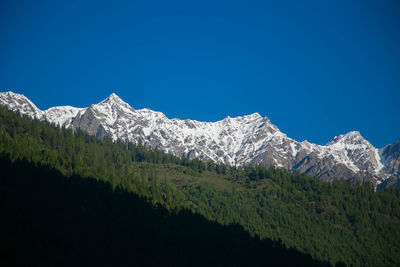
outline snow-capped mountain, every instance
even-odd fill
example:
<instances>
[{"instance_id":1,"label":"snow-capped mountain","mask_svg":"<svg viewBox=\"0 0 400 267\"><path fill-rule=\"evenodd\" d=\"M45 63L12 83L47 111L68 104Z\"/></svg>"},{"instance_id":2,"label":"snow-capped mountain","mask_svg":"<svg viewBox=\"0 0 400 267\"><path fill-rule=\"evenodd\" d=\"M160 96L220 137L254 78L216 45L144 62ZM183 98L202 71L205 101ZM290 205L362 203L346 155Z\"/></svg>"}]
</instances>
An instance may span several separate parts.
<instances>
[{"instance_id":1,"label":"snow-capped mountain","mask_svg":"<svg viewBox=\"0 0 400 267\"><path fill-rule=\"evenodd\" d=\"M24 115L27 115L33 118L39 119L43 119L61 126L69 127L72 120L79 112L85 110L85 108L77 108L69 106L63 106L53 107L43 111L39 109L27 98L24 95L11 92L7 92L3 93L0 93L0 105L8 107L11 111L19 112Z\"/></svg>"},{"instance_id":2,"label":"snow-capped mountain","mask_svg":"<svg viewBox=\"0 0 400 267\"><path fill-rule=\"evenodd\" d=\"M323 146L310 143L306 141L300 142L288 137L283 133L265 117L261 117L258 113L234 118L228 117L218 122L202 122L191 120L168 119L163 113L145 109L136 110L113 93L103 101L85 108L77 108L69 106L55 107L42 111L23 95L10 92L0 93L0 104L30 117L49 121L61 126L74 129L81 129L99 137L108 136L115 140L120 139L143 143L152 148L157 148L174 155L207 160L234 165L255 164L262 164L266 166L276 166L307 173L325 180L343 178L361 181L370 181L376 185L391 177L398 177L400 161L399 150L399 141L380 150L374 147L356 131L334 137L330 142Z\"/></svg>"}]
</instances>

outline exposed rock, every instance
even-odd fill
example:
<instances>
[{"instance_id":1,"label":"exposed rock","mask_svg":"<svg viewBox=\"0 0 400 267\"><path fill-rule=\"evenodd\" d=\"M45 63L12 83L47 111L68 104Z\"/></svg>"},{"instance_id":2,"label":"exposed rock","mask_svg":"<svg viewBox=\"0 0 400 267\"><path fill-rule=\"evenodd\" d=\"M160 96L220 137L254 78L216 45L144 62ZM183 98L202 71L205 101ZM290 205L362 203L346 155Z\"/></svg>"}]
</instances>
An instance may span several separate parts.
<instances>
[{"instance_id":1,"label":"exposed rock","mask_svg":"<svg viewBox=\"0 0 400 267\"><path fill-rule=\"evenodd\" d=\"M304 172L328 181L339 179L349 179L354 182L370 182L376 185L389 178L399 176L400 158L400 140L379 150L374 147L356 131L335 137L324 146L313 144L306 141L299 142L286 136L266 117L261 117L258 113L234 118L228 117L218 122L202 122L191 120L168 119L164 114L147 109L135 110L113 93L106 99L98 104L94 104L87 108L76 108L68 106L51 108L45 111L39 109L24 96L10 92L0 93L0 104L6 106L10 109L39 119L46 120L68 128L81 129L100 138L107 136L114 140L120 139L143 143L149 147L159 149L177 156L185 156L189 158L196 158L234 165L255 164L262 164L268 167L275 166L299 172Z\"/></svg>"}]
</instances>

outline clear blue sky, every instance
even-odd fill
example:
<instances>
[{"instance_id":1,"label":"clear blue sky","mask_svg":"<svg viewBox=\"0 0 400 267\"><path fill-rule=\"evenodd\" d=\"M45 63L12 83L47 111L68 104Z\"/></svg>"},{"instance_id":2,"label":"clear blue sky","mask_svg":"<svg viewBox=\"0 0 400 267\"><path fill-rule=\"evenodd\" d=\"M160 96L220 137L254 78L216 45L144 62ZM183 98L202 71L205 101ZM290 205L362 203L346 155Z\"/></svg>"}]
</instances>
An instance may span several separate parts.
<instances>
[{"instance_id":1,"label":"clear blue sky","mask_svg":"<svg viewBox=\"0 0 400 267\"><path fill-rule=\"evenodd\" d=\"M305 139L322 145L336 135L356 129L375 146L381 147L396 140L400 135L400 1L277 1L108 1L32 1L4 0L0 3L0 91L10 90L25 94L42 110L58 104L84 107L103 100L113 91L135 108L149 108L163 112L170 118L189 118L204 121L210 121L257 112L268 117L287 135L300 141Z\"/></svg>"}]
</instances>

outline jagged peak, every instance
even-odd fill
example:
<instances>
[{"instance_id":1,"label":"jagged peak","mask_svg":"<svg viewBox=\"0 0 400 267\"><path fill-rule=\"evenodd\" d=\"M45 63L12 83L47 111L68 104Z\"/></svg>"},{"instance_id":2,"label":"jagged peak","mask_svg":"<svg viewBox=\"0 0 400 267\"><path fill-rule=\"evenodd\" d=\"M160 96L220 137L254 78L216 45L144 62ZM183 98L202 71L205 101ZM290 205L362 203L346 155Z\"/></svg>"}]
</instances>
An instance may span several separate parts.
<instances>
[{"instance_id":1,"label":"jagged peak","mask_svg":"<svg viewBox=\"0 0 400 267\"><path fill-rule=\"evenodd\" d=\"M26 114L34 117L39 118L42 116L43 111L42 111L31 101L25 96L22 94L15 93L10 91L6 91L8 92L0 92L0 104L8 106L8 108L15 111L19 110L22 114Z\"/></svg>"},{"instance_id":2,"label":"jagged peak","mask_svg":"<svg viewBox=\"0 0 400 267\"><path fill-rule=\"evenodd\" d=\"M352 137L356 136L358 137L362 137L359 131L351 131L347 133L343 136L348 137Z\"/></svg>"},{"instance_id":3,"label":"jagged peak","mask_svg":"<svg viewBox=\"0 0 400 267\"><path fill-rule=\"evenodd\" d=\"M111 93L108 97L99 103L97 104L91 105L92 109L93 107L97 109L99 109L97 108L103 109L99 107L106 105L114 108L121 109L121 108L127 110L134 111L135 109L129 105L129 104L122 100L119 96L114 93Z\"/></svg>"},{"instance_id":4,"label":"jagged peak","mask_svg":"<svg viewBox=\"0 0 400 267\"><path fill-rule=\"evenodd\" d=\"M85 126L89 133L97 135L97 130L90 128L84 119L92 120L93 116L101 123L102 131L110 135L114 140L118 138L126 138L132 140L144 140L153 146L159 146L169 153L182 154L183 149L196 151L197 155L220 162L226 162L230 164L246 164L261 159L259 156L269 153L275 162L271 163L269 158L262 159L267 164L277 164L277 166L287 166L282 162L290 162L294 164L307 154L312 153L313 157L323 160L328 159L332 164L341 163L354 172L367 169L373 173L378 173L382 166L380 162L386 164L397 154L400 140L378 151L366 140L362 137L359 131L352 131L335 137L327 143L327 147L310 143L306 140L300 143L288 137L277 128L267 117L263 117L257 112L247 115L234 117L228 116L224 120L213 122L202 122L191 120L168 119L163 113L154 111L147 108L135 110L113 92L104 100L87 108L75 108L70 106L54 107L44 111L37 109L32 102L23 95L9 91L0 93L0 105L4 105L13 110L41 119L45 119L60 125L73 128ZM154 133L153 139L144 139ZM380 161L381 154L385 161ZM288 150L292 151L291 155Z\"/></svg>"},{"instance_id":5,"label":"jagged peak","mask_svg":"<svg viewBox=\"0 0 400 267\"><path fill-rule=\"evenodd\" d=\"M33 104L25 95L17 93L15 93L11 91L7 91L5 92L0 92L0 95L6 96L16 99L23 99Z\"/></svg>"},{"instance_id":6,"label":"jagged peak","mask_svg":"<svg viewBox=\"0 0 400 267\"><path fill-rule=\"evenodd\" d=\"M229 116L226 117L226 119L235 119L233 120L240 119L251 119L249 120L259 119L263 117L257 112L256 112L248 115L239 116L232 118Z\"/></svg>"},{"instance_id":7,"label":"jagged peak","mask_svg":"<svg viewBox=\"0 0 400 267\"><path fill-rule=\"evenodd\" d=\"M359 131L350 131L348 133L336 136L330 141L325 145L327 146L331 146L339 143L346 144L354 144L369 143L366 139L362 137Z\"/></svg>"},{"instance_id":8,"label":"jagged peak","mask_svg":"<svg viewBox=\"0 0 400 267\"><path fill-rule=\"evenodd\" d=\"M258 118L262 118L262 117L258 112L254 112L256 113L253 113L249 115L243 116L245 117Z\"/></svg>"},{"instance_id":9,"label":"jagged peak","mask_svg":"<svg viewBox=\"0 0 400 267\"><path fill-rule=\"evenodd\" d=\"M117 94L113 93L111 93L106 99L101 102L101 103L112 102L121 102L125 103Z\"/></svg>"},{"instance_id":10,"label":"jagged peak","mask_svg":"<svg viewBox=\"0 0 400 267\"><path fill-rule=\"evenodd\" d=\"M233 117L229 116L229 115L224 118L223 121L237 120L244 119L253 119L262 118L260 114L257 112L247 115Z\"/></svg>"},{"instance_id":11,"label":"jagged peak","mask_svg":"<svg viewBox=\"0 0 400 267\"><path fill-rule=\"evenodd\" d=\"M16 96L25 96L22 94L15 93L11 91L7 91L5 92L0 92L1 95L5 95Z\"/></svg>"}]
</instances>

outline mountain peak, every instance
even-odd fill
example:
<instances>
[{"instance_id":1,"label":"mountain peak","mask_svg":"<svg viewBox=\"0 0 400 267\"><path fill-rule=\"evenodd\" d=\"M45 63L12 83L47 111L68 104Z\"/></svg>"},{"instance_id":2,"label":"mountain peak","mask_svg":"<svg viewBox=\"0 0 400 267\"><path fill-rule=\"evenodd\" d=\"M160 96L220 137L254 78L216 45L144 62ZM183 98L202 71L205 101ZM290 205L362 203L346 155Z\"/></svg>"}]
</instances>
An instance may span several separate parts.
<instances>
[{"instance_id":1,"label":"mountain peak","mask_svg":"<svg viewBox=\"0 0 400 267\"><path fill-rule=\"evenodd\" d=\"M362 137L359 131L351 131L347 133L343 136L350 137Z\"/></svg>"},{"instance_id":2,"label":"mountain peak","mask_svg":"<svg viewBox=\"0 0 400 267\"><path fill-rule=\"evenodd\" d=\"M253 113L247 116L250 116L248 117L260 118L261 116L258 112L254 112L256 113Z\"/></svg>"},{"instance_id":3,"label":"mountain peak","mask_svg":"<svg viewBox=\"0 0 400 267\"><path fill-rule=\"evenodd\" d=\"M119 96L114 93L112 93L103 101L101 102L124 102Z\"/></svg>"},{"instance_id":4,"label":"mountain peak","mask_svg":"<svg viewBox=\"0 0 400 267\"><path fill-rule=\"evenodd\" d=\"M26 115L40 119L42 117L43 113L40 109L35 106L29 99L22 94L15 93L10 91L6 92L0 92L0 105L5 106L6 106L11 110L15 111L19 111L22 114Z\"/></svg>"},{"instance_id":5,"label":"mountain peak","mask_svg":"<svg viewBox=\"0 0 400 267\"><path fill-rule=\"evenodd\" d=\"M347 133L337 136L336 136L330 141L325 145L327 146L331 146L337 144L342 144L346 145L349 144L356 145L365 144L369 143L368 144L370 143L362 137L359 131L351 131Z\"/></svg>"},{"instance_id":6,"label":"mountain peak","mask_svg":"<svg viewBox=\"0 0 400 267\"><path fill-rule=\"evenodd\" d=\"M22 99L30 102L30 101L27 97L22 94L15 93L11 91L6 91L8 92L1 92L2 98L17 99Z\"/></svg>"},{"instance_id":7,"label":"mountain peak","mask_svg":"<svg viewBox=\"0 0 400 267\"><path fill-rule=\"evenodd\" d=\"M51 108L46 111L42 111L37 108L24 96L10 92L0 93L0 105L6 106L10 109L32 117L46 120L68 128L75 129L79 128L99 137L110 136L113 140L123 139L135 142L141 142L147 146L158 149L179 156L197 157L201 159L238 165L253 164L263 164L267 166L279 166L327 179L339 178L349 174L349 172L357 173L362 170L377 176L385 163L388 167L379 179L386 179L386 175L397 174L398 147L399 141L383 150L378 155L378 150L362 137L359 131L352 131L335 137L325 146L321 146L304 141L300 143L288 137L277 128L267 117L263 117L258 113L235 117L228 116L223 120L215 122L201 122L189 120L182 121L178 119L169 120L164 114L147 109L135 110L113 92L104 100L87 108L80 109L67 106ZM378 182L373 176L371 182ZM380 159L381 154L384 161Z\"/></svg>"},{"instance_id":8,"label":"mountain peak","mask_svg":"<svg viewBox=\"0 0 400 267\"><path fill-rule=\"evenodd\" d=\"M254 120L262 118L260 114L257 112L247 115L237 117L234 119L239 119Z\"/></svg>"},{"instance_id":9,"label":"mountain peak","mask_svg":"<svg viewBox=\"0 0 400 267\"><path fill-rule=\"evenodd\" d=\"M134 110L134 108L124 101L117 95L115 93L111 93L106 99L95 105L98 106L100 103L100 106L107 105L117 107L120 109Z\"/></svg>"}]
</instances>

